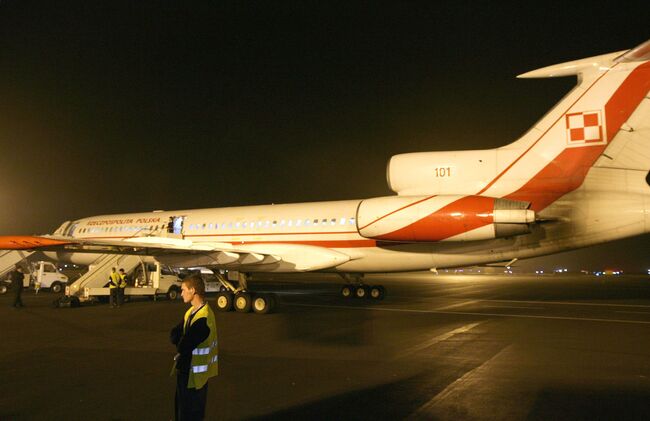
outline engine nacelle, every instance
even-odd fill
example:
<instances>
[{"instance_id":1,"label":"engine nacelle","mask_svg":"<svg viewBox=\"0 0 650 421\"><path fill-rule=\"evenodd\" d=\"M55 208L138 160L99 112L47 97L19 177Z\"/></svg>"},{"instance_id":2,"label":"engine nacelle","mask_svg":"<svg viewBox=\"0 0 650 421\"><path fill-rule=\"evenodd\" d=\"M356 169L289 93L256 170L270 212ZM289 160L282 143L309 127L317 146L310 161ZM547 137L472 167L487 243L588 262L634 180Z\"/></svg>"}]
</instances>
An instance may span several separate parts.
<instances>
[{"instance_id":1,"label":"engine nacelle","mask_svg":"<svg viewBox=\"0 0 650 421\"><path fill-rule=\"evenodd\" d=\"M439 196L397 196L368 199L361 202L357 212L357 226L359 234L363 237L387 241L426 242L449 241L476 241L525 234L529 232L529 224L535 221L535 212L529 209L529 203L504 199L478 196L441 195Z\"/></svg>"},{"instance_id":2,"label":"engine nacelle","mask_svg":"<svg viewBox=\"0 0 650 421\"><path fill-rule=\"evenodd\" d=\"M426 152L394 155L390 160L387 167L387 180L389 188L400 195L408 196L442 194L457 195L472 195L481 190L503 170L522 151L511 147L497 149L456 151Z\"/></svg>"}]
</instances>

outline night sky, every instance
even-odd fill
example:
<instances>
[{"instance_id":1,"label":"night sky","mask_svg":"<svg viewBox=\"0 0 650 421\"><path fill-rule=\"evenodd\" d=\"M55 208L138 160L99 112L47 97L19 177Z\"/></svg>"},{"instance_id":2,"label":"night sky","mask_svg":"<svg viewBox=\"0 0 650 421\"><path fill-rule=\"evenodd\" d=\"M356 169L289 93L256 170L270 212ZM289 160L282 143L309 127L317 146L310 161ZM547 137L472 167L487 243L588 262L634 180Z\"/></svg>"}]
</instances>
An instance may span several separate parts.
<instances>
[{"instance_id":1,"label":"night sky","mask_svg":"<svg viewBox=\"0 0 650 421\"><path fill-rule=\"evenodd\" d=\"M606 7L595 2L535 2L537 6L486 1L414 2L198 2L132 1L40 2L1 0L0 5L0 195L0 234L50 233L64 221L92 215L154 210L363 198L391 194L386 185L385 166L391 155L405 152L499 147L518 138L575 84L575 79L517 80L515 75L551 64L631 48L649 39L647 2L611 2ZM641 261L648 237L581 251L581 259L604 255L612 265L650 265L650 256Z\"/></svg>"}]
</instances>

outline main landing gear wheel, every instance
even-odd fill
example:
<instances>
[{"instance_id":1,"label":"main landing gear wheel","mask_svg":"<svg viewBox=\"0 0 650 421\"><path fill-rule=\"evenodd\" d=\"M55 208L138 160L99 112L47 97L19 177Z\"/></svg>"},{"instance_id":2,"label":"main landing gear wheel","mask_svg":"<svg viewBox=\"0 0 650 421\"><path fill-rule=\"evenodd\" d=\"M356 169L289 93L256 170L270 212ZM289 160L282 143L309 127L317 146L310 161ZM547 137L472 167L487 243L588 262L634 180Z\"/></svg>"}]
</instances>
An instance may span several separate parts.
<instances>
[{"instance_id":1,"label":"main landing gear wheel","mask_svg":"<svg viewBox=\"0 0 650 421\"><path fill-rule=\"evenodd\" d=\"M341 289L340 294L341 292L341 296L345 298L349 298L353 295L354 289L355 288L351 285L344 285Z\"/></svg>"},{"instance_id":2,"label":"main landing gear wheel","mask_svg":"<svg viewBox=\"0 0 650 421\"><path fill-rule=\"evenodd\" d=\"M383 299L385 294L385 290L383 286L378 285L376 286L371 286L369 289L369 298L377 300L381 300Z\"/></svg>"},{"instance_id":3,"label":"main landing gear wheel","mask_svg":"<svg viewBox=\"0 0 650 421\"><path fill-rule=\"evenodd\" d=\"M380 285L369 286L365 285L361 285L357 286L350 284L346 284L341 288L340 293L343 298L361 298L359 299L367 298L375 300L382 300L385 296L385 288Z\"/></svg>"},{"instance_id":4,"label":"main landing gear wheel","mask_svg":"<svg viewBox=\"0 0 650 421\"><path fill-rule=\"evenodd\" d=\"M356 298L367 298L369 295L369 289L367 286L363 285L356 287L354 294Z\"/></svg>"},{"instance_id":5,"label":"main landing gear wheel","mask_svg":"<svg viewBox=\"0 0 650 421\"><path fill-rule=\"evenodd\" d=\"M266 314L270 312L274 309L276 302L275 296L272 294L258 294L254 296L252 303L252 308L255 313L260 314Z\"/></svg>"},{"instance_id":6,"label":"main landing gear wheel","mask_svg":"<svg viewBox=\"0 0 650 421\"><path fill-rule=\"evenodd\" d=\"M233 293L226 291L224 292L219 292L216 297L216 307L218 311L224 312L231 311L233 307Z\"/></svg>"},{"instance_id":7,"label":"main landing gear wheel","mask_svg":"<svg viewBox=\"0 0 650 421\"><path fill-rule=\"evenodd\" d=\"M241 292L235 295L234 300L234 307L237 312L246 313L251 311L252 303L251 295L247 293Z\"/></svg>"}]
</instances>

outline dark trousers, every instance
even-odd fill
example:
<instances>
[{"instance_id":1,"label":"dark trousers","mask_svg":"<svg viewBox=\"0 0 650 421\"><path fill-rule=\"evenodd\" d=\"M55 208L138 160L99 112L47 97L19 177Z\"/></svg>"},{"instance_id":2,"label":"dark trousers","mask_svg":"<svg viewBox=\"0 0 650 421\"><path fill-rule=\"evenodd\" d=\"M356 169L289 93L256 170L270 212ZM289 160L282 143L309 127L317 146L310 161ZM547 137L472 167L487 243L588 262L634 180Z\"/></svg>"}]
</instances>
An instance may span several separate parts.
<instances>
[{"instance_id":1,"label":"dark trousers","mask_svg":"<svg viewBox=\"0 0 650 421\"><path fill-rule=\"evenodd\" d=\"M110 291L110 305L113 307L117 306L119 303L119 299L118 301L119 295L119 288L111 288Z\"/></svg>"},{"instance_id":2,"label":"dark trousers","mask_svg":"<svg viewBox=\"0 0 650 421\"><path fill-rule=\"evenodd\" d=\"M118 292L117 300L118 306L120 306L124 303L124 299L125 293L124 295L125 289L123 288L117 288Z\"/></svg>"},{"instance_id":3,"label":"dark trousers","mask_svg":"<svg viewBox=\"0 0 650 421\"><path fill-rule=\"evenodd\" d=\"M24 307L24 305L21 298L22 288L23 290L22 284L21 286L15 287L15 294L13 303L12 307Z\"/></svg>"},{"instance_id":4,"label":"dark trousers","mask_svg":"<svg viewBox=\"0 0 650 421\"><path fill-rule=\"evenodd\" d=\"M177 378L175 400L175 421L200 421L204 420L208 386L207 382L201 389L187 388L189 373L185 373L177 371Z\"/></svg>"}]
</instances>

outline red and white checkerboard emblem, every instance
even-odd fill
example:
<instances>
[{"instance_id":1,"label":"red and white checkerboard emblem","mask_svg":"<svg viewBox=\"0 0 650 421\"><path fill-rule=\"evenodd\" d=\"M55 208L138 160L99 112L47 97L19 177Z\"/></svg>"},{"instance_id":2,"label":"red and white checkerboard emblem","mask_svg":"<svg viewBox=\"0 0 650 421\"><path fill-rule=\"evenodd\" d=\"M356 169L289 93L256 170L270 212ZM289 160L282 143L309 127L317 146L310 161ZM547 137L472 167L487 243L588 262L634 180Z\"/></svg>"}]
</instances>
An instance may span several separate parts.
<instances>
[{"instance_id":1,"label":"red and white checkerboard emblem","mask_svg":"<svg viewBox=\"0 0 650 421\"><path fill-rule=\"evenodd\" d=\"M566 115L566 127L568 144L576 146L590 144L600 144L605 143L605 138L604 134L602 116L600 111L586 111L584 112L572 113Z\"/></svg>"}]
</instances>

